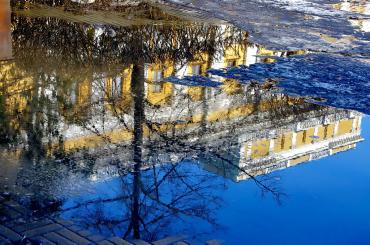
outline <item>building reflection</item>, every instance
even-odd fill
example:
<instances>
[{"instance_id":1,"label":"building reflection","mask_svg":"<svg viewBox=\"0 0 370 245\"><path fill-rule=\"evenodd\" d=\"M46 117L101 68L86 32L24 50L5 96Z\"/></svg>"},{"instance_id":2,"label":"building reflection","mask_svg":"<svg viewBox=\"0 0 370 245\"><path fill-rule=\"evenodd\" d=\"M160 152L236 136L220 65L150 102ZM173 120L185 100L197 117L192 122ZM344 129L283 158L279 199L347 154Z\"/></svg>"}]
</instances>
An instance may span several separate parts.
<instances>
[{"instance_id":1,"label":"building reflection","mask_svg":"<svg viewBox=\"0 0 370 245\"><path fill-rule=\"evenodd\" d=\"M240 144L240 149L239 162L235 161L237 168L225 168L224 164L218 165L206 164L205 168L237 181L245 180L253 176L264 174L290 167L303 163L329 156L337 153L355 148L357 143L363 140L361 136L361 124L362 114L352 111L332 111L327 114L318 114L304 120L293 121L278 127L274 126L251 133L243 134L237 139Z\"/></svg>"},{"instance_id":2,"label":"building reflection","mask_svg":"<svg viewBox=\"0 0 370 245\"><path fill-rule=\"evenodd\" d=\"M227 25L214 26L208 25L151 26L127 27L94 26L51 19L30 19L15 14L12 18L14 59L0 62L0 93L1 147L2 169L9 174L6 185L41 195L58 198L68 190L76 191L81 182L88 181L96 184L119 180L112 188L120 187L117 196L91 201L83 205L90 205L95 213L91 214L79 203L74 207L64 207L64 215L85 215L88 225L102 224L104 219L120 227L120 235L124 237L146 237L150 240L161 232L168 230L179 215L196 217L216 226L213 213L222 203L214 192L223 186L216 175L239 181L251 178L262 188L279 199L279 190L255 178L256 176L352 149L361 141L361 114L353 111L337 109L308 103L303 99L286 96L275 90L271 82L242 84L238 80L221 78L213 82L203 80L207 70L244 65L248 66L258 62L274 62L274 57L301 54L305 51L276 52L248 42L248 33ZM103 204L114 210L114 214L100 213ZM188 162L196 163L196 167L189 167ZM107 188L99 194L111 193Z\"/></svg>"},{"instance_id":3,"label":"building reflection","mask_svg":"<svg viewBox=\"0 0 370 245\"><path fill-rule=\"evenodd\" d=\"M247 43L247 33L226 25L214 27L196 26L183 29L158 28L146 39L137 40L152 51L144 61L128 50L124 57L129 63L113 60L111 67L102 63L97 67L93 64L101 62L91 51L87 51L85 60L98 59L92 63L74 60L74 64L60 63L60 67L45 65L44 58L52 63L71 58L53 47L47 47L36 61L27 60L30 53L39 52L40 39L28 40L28 44L18 41L28 35L22 27L23 17L15 17L14 46L17 52L14 60L3 62L1 66L2 81L3 125L2 140L30 147L37 145L48 155L61 150L66 153L85 148L97 149L107 144L124 145L132 140L134 135L134 94L132 88L134 66L140 61L143 68L144 112L145 116L143 136L146 142L161 140L162 133L168 137L187 137L185 144L192 145L193 140L202 143L201 139L217 133L220 127L225 132L243 128L237 137L232 136L233 150L237 153L233 162L235 169L225 175L235 180L248 178L239 169L246 170L253 175L258 175L353 148L360 139L361 115L355 112L322 107L306 103L301 99L296 99L270 92L268 86L255 84L243 85L232 79L220 79L219 84L211 85L201 81L187 83L186 77L205 76L208 69L216 69L242 65L250 65L256 62L273 62L273 57L300 54L305 51L287 52L269 51L262 47ZM123 38L119 41L106 35L114 30L96 28L86 25L59 23L59 27L66 25L80 35L81 40L91 41L84 49L104 53L105 47L100 41L105 38L107 43L119 42L115 45L137 45ZM137 33L142 30L119 28L114 31L116 36L120 33ZM203 164L206 168L219 173L225 170L212 163ZM168 41L152 39L165 34L172 38ZM165 79L172 76L177 77L179 82L170 82ZM35 28L46 23L34 21ZM242 123L253 120L253 125ZM196 40L192 36L192 32L197 33ZM58 33L60 39L68 38ZM126 159L127 166L133 159ZM47 25L54 24L52 18ZM190 46L191 41L199 44ZM162 46L167 46L166 54ZM205 141L203 145L211 144ZM109 53L104 62L110 57Z\"/></svg>"}]
</instances>

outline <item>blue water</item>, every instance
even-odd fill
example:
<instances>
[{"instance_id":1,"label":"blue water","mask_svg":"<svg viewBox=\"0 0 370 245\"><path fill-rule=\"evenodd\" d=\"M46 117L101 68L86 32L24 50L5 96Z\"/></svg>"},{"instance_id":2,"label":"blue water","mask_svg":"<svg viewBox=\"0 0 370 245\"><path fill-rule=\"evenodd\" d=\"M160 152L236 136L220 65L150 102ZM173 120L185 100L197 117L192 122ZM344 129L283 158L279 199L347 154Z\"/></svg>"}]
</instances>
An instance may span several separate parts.
<instances>
[{"instance_id":1,"label":"blue water","mask_svg":"<svg viewBox=\"0 0 370 245\"><path fill-rule=\"evenodd\" d=\"M217 208L215 204L211 202L207 203L218 226L213 226L201 219L194 216L175 215L160 225L164 225L156 235L156 239L173 234L186 234L191 240L203 241L214 239L222 240L227 244L370 244L370 187L369 183L370 175L370 140L370 117L364 117L362 126L363 130L362 135L366 140L357 144L357 148L314 161L271 173L267 176L275 180L277 188L284 195L278 200L269 193L263 194L252 180L248 180L237 183L206 172L194 162L183 162L178 170L192 177L191 182L197 187L197 181L204 184L205 190L204 194L208 194L221 200L221 205ZM88 205L80 209L64 212L63 218L82 219L86 223L94 223L98 216L96 210L100 210L106 218L115 219L124 219L129 212L123 201L116 201L97 205ZM68 208L80 202L91 200L113 198L122 194L122 190L131 191L130 184L123 186L119 178L96 184L94 193L88 193L65 200L64 208ZM182 187L169 181L165 182L160 191L163 199L170 199L174 194L170 191L182 193ZM141 196L141 200L149 211L142 219L149 219L166 210L150 209L153 203ZM191 196L183 203L179 204L191 207L203 203L202 198L195 196ZM113 229L115 235L122 236L128 224L124 223ZM204 173L208 179L212 176L210 189L206 189L208 184L196 179L198 175L203 177ZM110 229L98 229L103 233ZM127 183L131 183L132 179L128 176ZM148 175L144 171L142 176ZM142 181L148 185L151 183Z\"/></svg>"}]
</instances>

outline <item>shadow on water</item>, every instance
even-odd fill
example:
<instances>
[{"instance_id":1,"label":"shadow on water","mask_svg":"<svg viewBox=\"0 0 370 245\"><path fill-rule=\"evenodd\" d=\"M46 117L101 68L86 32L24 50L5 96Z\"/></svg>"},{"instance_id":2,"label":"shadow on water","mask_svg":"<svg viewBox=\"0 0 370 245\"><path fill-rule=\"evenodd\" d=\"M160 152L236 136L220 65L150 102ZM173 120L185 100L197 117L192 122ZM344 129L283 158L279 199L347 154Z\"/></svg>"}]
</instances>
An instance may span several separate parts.
<instances>
[{"instance_id":1,"label":"shadow on water","mask_svg":"<svg viewBox=\"0 0 370 245\"><path fill-rule=\"evenodd\" d=\"M12 53L12 59L0 61L1 179L2 189L34 211L34 215L54 215L73 220L80 225L101 234L152 240L175 234L189 234L193 236L226 228L216 218L217 211L226 204L220 194L233 182L237 183L248 179L254 182L261 192L281 204L286 194L280 185L278 177L269 173L352 149L361 141L361 113L306 102L309 98L326 97L303 93L301 98L283 95L276 85L276 78L288 74L288 82L297 80L296 70L307 51L273 51L248 42L248 33L228 24L218 25L203 24L143 25L124 27L81 23L52 18L32 18L13 13L11 17L12 29L0 27L0 31L12 36L11 42L2 40L6 58ZM289 84L284 88L289 91L294 85ZM351 105L349 109L362 109ZM318 82L326 77L316 77ZM303 82L313 77L304 77Z\"/></svg>"}]
</instances>

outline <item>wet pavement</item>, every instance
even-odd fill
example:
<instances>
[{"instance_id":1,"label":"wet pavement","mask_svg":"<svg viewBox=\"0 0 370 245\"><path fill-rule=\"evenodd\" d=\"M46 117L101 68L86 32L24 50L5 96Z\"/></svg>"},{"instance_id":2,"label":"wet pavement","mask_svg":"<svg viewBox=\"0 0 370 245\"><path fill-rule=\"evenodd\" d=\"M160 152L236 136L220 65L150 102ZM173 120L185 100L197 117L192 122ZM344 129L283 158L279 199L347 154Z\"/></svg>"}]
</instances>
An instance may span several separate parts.
<instances>
[{"instance_id":1,"label":"wet pavement","mask_svg":"<svg viewBox=\"0 0 370 245\"><path fill-rule=\"evenodd\" d=\"M367 244L369 237L369 150L370 70L366 2L327 4L320 7L304 2L299 5L269 3L269 14L281 20L285 10L296 13L284 20L289 27L281 29L260 26L261 17L240 19L243 8L266 6L267 1L243 3L231 6L231 1L194 1L190 4L167 1L162 10L156 5L122 6L104 11L93 4L76 12L71 6L30 5L22 9L15 4L12 14L8 2L4 2L0 14L0 202L12 201L28 212L19 222L28 223L34 220L70 220L74 227L105 239L117 237L130 241L137 239L152 242L169 237L186 236L188 244L203 244L208 240L221 241L225 244ZM329 46L311 38L295 31L303 14L308 24L300 28L301 32L314 29L324 34ZM10 225L15 222L5 204L0 204L0 218L3 225ZM331 42L334 31L339 39L349 34L351 42ZM314 15L323 21L312 24L306 15ZM328 27L330 21L338 24Z\"/></svg>"},{"instance_id":2,"label":"wet pavement","mask_svg":"<svg viewBox=\"0 0 370 245\"><path fill-rule=\"evenodd\" d=\"M187 241L186 236L176 236L168 237L149 243L139 239L135 239L125 240L119 237L114 237L106 238L102 236L94 234L75 225L73 222L60 219L46 218L36 218L31 216L28 209L27 209L13 201L2 201L1 206L6 212L9 219L4 224L0 224L0 244L42 244L46 245L63 244L67 244L71 245L76 244L120 245L166 245L175 244L182 245L191 244L191 241ZM204 244L219 244L219 242L215 240L210 240Z\"/></svg>"}]
</instances>

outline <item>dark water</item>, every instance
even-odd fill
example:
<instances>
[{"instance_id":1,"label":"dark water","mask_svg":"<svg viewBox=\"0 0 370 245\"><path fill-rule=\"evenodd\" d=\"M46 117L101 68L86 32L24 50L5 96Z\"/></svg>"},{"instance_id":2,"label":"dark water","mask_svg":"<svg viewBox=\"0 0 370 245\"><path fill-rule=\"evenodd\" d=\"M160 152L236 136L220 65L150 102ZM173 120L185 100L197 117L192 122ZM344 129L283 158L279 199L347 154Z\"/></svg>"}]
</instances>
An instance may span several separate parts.
<instances>
[{"instance_id":1,"label":"dark water","mask_svg":"<svg viewBox=\"0 0 370 245\"><path fill-rule=\"evenodd\" d=\"M106 236L115 235L128 238L141 238L149 241L176 234L183 234L195 241L218 239L229 244L368 244L370 240L369 136L370 72L366 55L347 56L303 50L273 51L249 41L248 32L227 24L191 23L178 20L177 24L141 25L122 27L97 24L92 25L53 18L32 18L10 13L11 25L1 25L0 31L12 38L2 40L3 54L0 64L0 144L0 190L34 211L35 215L51 215L73 220L83 227Z\"/></svg>"}]
</instances>

